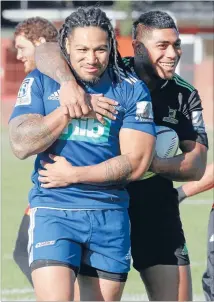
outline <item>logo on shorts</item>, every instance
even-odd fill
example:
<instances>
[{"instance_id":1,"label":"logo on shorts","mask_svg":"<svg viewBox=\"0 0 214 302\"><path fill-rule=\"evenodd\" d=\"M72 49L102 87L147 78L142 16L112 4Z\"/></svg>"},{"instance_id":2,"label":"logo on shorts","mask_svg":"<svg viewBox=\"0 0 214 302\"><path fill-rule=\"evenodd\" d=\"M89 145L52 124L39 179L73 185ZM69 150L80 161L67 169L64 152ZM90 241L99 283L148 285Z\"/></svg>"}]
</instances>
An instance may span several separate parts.
<instances>
[{"instance_id":1,"label":"logo on shorts","mask_svg":"<svg viewBox=\"0 0 214 302\"><path fill-rule=\"evenodd\" d=\"M181 254L184 256L188 255L188 250L186 244L184 244L184 246L182 250Z\"/></svg>"},{"instance_id":2,"label":"logo on shorts","mask_svg":"<svg viewBox=\"0 0 214 302\"><path fill-rule=\"evenodd\" d=\"M50 245L54 245L56 241L54 240L50 241L40 242L35 245L35 248L38 248Z\"/></svg>"},{"instance_id":3,"label":"logo on shorts","mask_svg":"<svg viewBox=\"0 0 214 302\"><path fill-rule=\"evenodd\" d=\"M131 258L131 248L129 248L129 250L125 257L126 260L130 260Z\"/></svg>"}]
</instances>

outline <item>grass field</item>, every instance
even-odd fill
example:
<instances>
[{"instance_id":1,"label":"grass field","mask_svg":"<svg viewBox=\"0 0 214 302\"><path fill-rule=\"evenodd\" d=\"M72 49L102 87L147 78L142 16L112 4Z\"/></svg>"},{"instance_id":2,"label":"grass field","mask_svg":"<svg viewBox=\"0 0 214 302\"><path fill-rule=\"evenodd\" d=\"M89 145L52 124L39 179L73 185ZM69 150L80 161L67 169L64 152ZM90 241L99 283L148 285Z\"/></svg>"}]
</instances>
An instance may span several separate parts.
<instances>
[{"instance_id":1,"label":"grass field","mask_svg":"<svg viewBox=\"0 0 214 302\"><path fill-rule=\"evenodd\" d=\"M33 159L28 159L24 161L20 161L13 156L10 149L8 141L8 135L6 129L1 134L2 140L2 156L1 160L2 168L2 222L1 226L2 232L2 271L1 285L2 293L2 297L1 301L11 301L18 300L22 301L35 299L26 279L16 266L12 258L13 250L18 228L25 208L27 204L27 196L30 186L31 188L30 176L33 164ZM181 205L181 215L185 231L192 264L193 289L196 300L204 300L201 286L201 277L205 268L206 254L206 230L211 203L213 199L213 192L211 191L199 195ZM124 299L129 300L141 300L145 299L145 291L141 281L136 272L132 269L125 290ZM209 162L213 160L212 156L213 152L213 133L209 132L210 141Z\"/></svg>"}]
</instances>

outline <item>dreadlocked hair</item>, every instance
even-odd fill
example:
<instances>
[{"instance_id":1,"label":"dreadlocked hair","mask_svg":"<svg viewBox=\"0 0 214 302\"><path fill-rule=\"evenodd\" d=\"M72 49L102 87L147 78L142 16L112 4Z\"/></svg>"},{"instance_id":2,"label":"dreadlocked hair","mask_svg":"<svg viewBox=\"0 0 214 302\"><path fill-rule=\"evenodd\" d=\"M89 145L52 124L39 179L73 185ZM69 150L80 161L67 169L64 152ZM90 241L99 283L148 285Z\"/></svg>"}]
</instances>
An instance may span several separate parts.
<instances>
[{"instance_id":1,"label":"dreadlocked hair","mask_svg":"<svg viewBox=\"0 0 214 302\"><path fill-rule=\"evenodd\" d=\"M113 69L113 74L115 81L118 77L120 81L120 70L122 69L126 75L126 67L117 48L117 43L113 27L109 19L106 15L107 14L97 7L84 8L86 7L81 7L67 17L62 27L59 31L58 41L62 52L69 66L71 67L70 57L66 50L65 44L66 38L68 38L71 33L73 29L80 27L87 27L92 26L99 27L107 33L110 41L111 46L111 50L109 60L109 64Z\"/></svg>"}]
</instances>

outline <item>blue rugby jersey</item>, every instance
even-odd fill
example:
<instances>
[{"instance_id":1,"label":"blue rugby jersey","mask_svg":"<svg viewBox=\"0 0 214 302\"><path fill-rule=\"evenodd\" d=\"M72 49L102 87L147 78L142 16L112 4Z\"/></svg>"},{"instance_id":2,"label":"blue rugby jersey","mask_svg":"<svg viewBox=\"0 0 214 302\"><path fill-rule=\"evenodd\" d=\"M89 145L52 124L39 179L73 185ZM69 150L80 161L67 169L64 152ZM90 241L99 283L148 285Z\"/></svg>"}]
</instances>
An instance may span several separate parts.
<instances>
[{"instance_id":1,"label":"blue rugby jersey","mask_svg":"<svg viewBox=\"0 0 214 302\"><path fill-rule=\"evenodd\" d=\"M106 125L103 125L95 119L73 119L53 145L44 152L37 155L32 176L32 181L34 185L29 194L29 201L32 207L44 207L68 209L109 209L124 208L128 207L129 197L127 192L123 185L89 184L72 184L67 187L46 189L41 187L38 178L38 169L41 168L40 160L51 161L47 154L54 154L63 156L74 166L82 166L95 165L114 157L120 155L119 134L121 128L128 128L144 132L155 135L155 130L153 120L153 115L150 95L148 89L142 81L132 77L132 83L128 78L119 83L114 84L108 70L106 70L99 82L92 86L85 86L85 90L91 94L103 93L105 97L111 98L119 102L117 119L113 121L106 119ZM50 78L44 75L36 69L26 76L20 88L15 106L10 119L25 114L36 114L47 115L56 109L59 105L59 93L60 85Z\"/></svg>"}]
</instances>

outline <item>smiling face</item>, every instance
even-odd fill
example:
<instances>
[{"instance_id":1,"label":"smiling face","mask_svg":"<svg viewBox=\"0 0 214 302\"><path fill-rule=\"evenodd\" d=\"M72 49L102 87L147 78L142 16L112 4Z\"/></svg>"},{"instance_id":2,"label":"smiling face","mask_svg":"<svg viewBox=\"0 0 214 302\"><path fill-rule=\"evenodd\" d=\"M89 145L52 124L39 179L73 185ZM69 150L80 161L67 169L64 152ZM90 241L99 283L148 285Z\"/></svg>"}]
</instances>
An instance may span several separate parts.
<instances>
[{"instance_id":1,"label":"smiling face","mask_svg":"<svg viewBox=\"0 0 214 302\"><path fill-rule=\"evenodd\" d=\"M17 50L17 60L20 60L24 65L24 69L25 73L28 73L37 67L36 66L34 57L35 51L35 45L23 35L22 34L15 37L15 47Z\"/></svg>"},{"instance_id":2,"label":"smiling face","mask_svg":"<svg viewBox=\"0 0 214 302\"><path fill-rule=\"evenodd\" d=\"M179 61L180 57L182 53L181 48L181 41L179 38L179 33L173 28L168 28L164 29L151 29L149 33L144 37L137 37L137 41L133 45L136 49L138 42L143 43L147 50L150 61L156 73L160 78L164 79L168 79L172 78L175 72L176 67Z\"/></svg>"},{"instance_id":3,"label":"smiling face","mask_svg":"<svg viewBox=\"0 0 214 302\"><path fill-rule=\"evenodd\" d=\"M22 34L15 36L15 47L17 50L17 60L20 60L24 65L24 69L25 73L29 73L30 72L36 68L35 57L35 47L40 45L41 44L46 42L46 40L44 37L40 37L33 43L28 39L23 35L25 34Z\"/></svg>"},{"instance_id":4,"label":"smiling face","mask_svg":"<svg viewBox=\"0 0 214 302\"><path fill-rule=\"evenodd\" d=\"M87 27L78 27L74 29L69 37L66 41L66 48L67 52L70 56L71 65L76 74L84 81L91 83L96 83L107 67L109 62L110 49L110 45L108 36L106 32L98 27L91 26Z\"/></svg>"}]
</instances>

